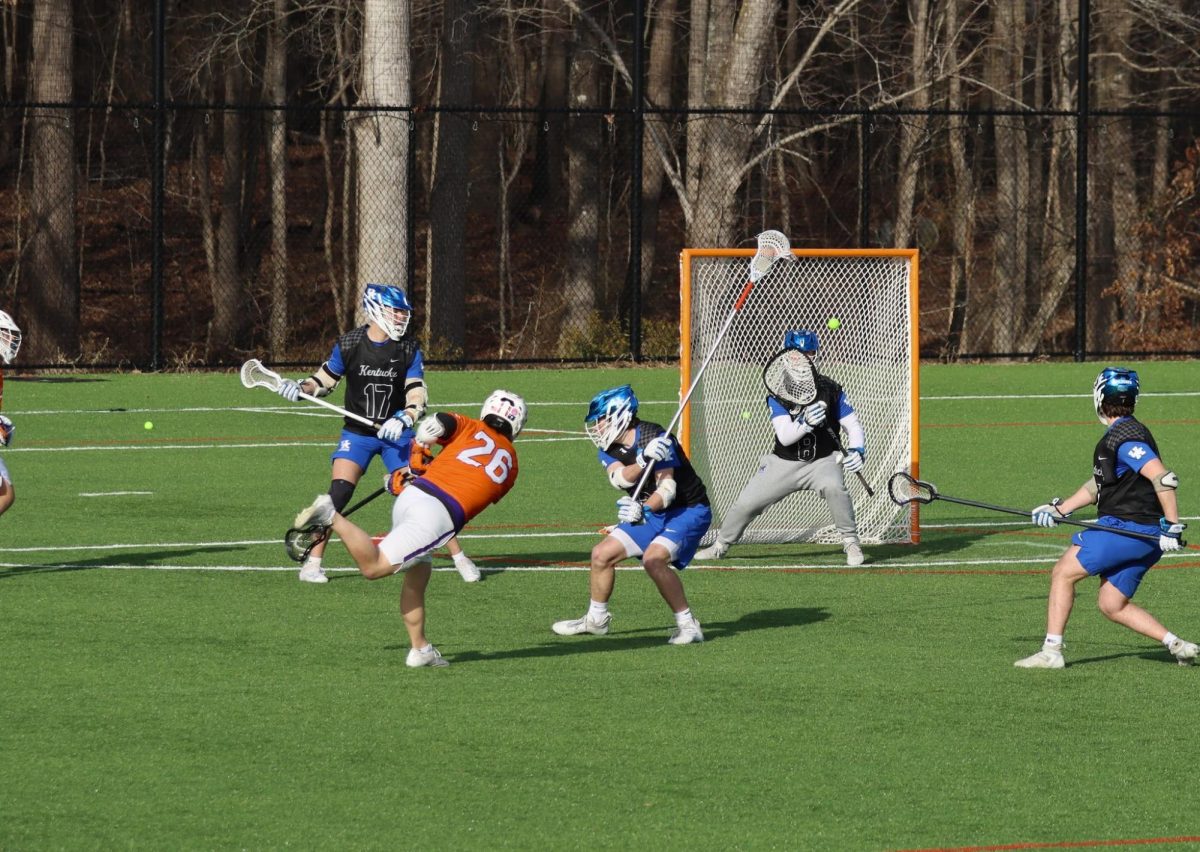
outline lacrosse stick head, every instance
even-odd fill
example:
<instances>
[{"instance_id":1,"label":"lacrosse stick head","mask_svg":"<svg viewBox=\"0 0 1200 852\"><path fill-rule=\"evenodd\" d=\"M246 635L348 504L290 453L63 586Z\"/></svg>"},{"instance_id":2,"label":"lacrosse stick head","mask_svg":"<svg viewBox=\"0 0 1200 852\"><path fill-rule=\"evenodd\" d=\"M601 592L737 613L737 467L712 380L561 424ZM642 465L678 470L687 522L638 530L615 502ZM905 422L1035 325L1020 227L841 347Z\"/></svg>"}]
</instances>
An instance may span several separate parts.
<instances>
[{"instance_id":1,"label":"lacrosse stick head","mask_svg":"<svg viewBox=\"0 0 1200 852\"><path fill-rule=\"evenodd\" d=\"M631 386L627 384L600 392L591 400L585 420L585 431L598 449L605 450L626 432L638 412L638 401Z\"/></svg>"},{"instance_id":2,"label":"lacrosse stick head","mask_svg":"<svg viewBox=\"0 0 1200 852\"><path fill-rule=\"evenodd\" d=\"M888 483L889 495L893 502L901 506L913 503L928 504L938 497L937 488L931 483L917 479L904 472L897 472L890 477Z\"/></svg>"},{"instance_id":3,"label":"lacrosse stick head","mask_svg":"<svg viewBox=\"0 0 1200 852\"><path fill-rule=\"evenodd\" d=\"M401 340L407 330L412 314L412 307L403 290L397 286L374 283L369 283L364 290L362 305L364 312L370 321L379 327L393 341Z\"/></svg>"},{"instance_id":4,"label":"lacrosse stick head","mask_svg":"<svg viewBox=\"0 0 1200 852\"><path fill-rule=\"evenodd\" d=\"M1093 389L1094 408L1101 423L1107 425L1108 421L1102 410L1105 403L1119 406L1132 410L1136 404L1136 400L1140 390L1139 378L1136 371L1122 367L1106 367L1097 377Z\"/></svg>"},{"instance_id":5,"label":"lacrosse stick head","mask_svg":"<svg viewBox=\"0 0 1200 852\"><path fill-rule=\"evenodd\" d=\"M792 254L789 240L782 232L775 230L768 230L757 235L757 251L751 260L749 278L751 282L756 282L768 272L776 260L783 259L794 262L796 257Z\"/></svg>"},{"instance_id":6,"label":"lacrosse stick head","mask_svg":"<svg viewBox=\"0 0 1200 852\"><path fill-rule=\"evenodd\" d=\"M257 359L250 359L243 364L240 370L240 378L243 385L247 388L264 387L277 392L281 384L281 377L273 371L267 368Z\"/></svg>"},{"instance_id":7,"label":"lacrosse stick head","mask_svg":"<svg viewBox=\"0 0 1200 852\"><path fill-rule=\"evenodd\" d=\"M307 559L314 547L326 539L331 528L317 523L302 527L289 529L284 538L284 544L288 557L297 562L302 562Z\"/></svg>"},{"instance_id":8,"label":"lacrosse stick head","mask_svg":"<svg viewBox=\"0 0 1200 852\"><path fill-rule=\"evenodd\" d=\"M12 363L16 356L22 341L22 333L10 315L4 311L0 311L0 357L6 365Z\"/></svg>"},{"instance_id":9,"label":"lacrosse stick head","mask_svg":"<svg viewBox=\"0 0 1200 852\"><path fill-rule=\"evenodd\" d=\"M770 394L791 408L800 408L813 402L817 395L816 377L809 357L803 350L788 348L773 356L764 368L762 376L763 383Z\"/></svg>"}]
</instances>

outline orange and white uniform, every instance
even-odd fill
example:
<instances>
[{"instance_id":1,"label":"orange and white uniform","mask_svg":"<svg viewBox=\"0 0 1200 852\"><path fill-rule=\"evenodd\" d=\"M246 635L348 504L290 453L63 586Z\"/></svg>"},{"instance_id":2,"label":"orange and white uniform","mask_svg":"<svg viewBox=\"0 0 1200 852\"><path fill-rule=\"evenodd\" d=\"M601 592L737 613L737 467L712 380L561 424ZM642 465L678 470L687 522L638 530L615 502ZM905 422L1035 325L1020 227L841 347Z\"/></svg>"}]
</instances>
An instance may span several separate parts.
<instances>
[{"instance_id":1,"label":"orange and white uniform","mask_svg":"<svg viewBox=\"0 0 1200 852\"><path fill-rule=\"evenodd\" d=\"M398 570L412 559L440 546L489 505L499 501L514 486L518 473L517 455L511 440L481 421L456 414L440 414L454 419L454 428L448 431L437 441L444 446L424 472L401 491L393 506L393 529L380 543L380 548Z\"/></svg>"}]
</instances>

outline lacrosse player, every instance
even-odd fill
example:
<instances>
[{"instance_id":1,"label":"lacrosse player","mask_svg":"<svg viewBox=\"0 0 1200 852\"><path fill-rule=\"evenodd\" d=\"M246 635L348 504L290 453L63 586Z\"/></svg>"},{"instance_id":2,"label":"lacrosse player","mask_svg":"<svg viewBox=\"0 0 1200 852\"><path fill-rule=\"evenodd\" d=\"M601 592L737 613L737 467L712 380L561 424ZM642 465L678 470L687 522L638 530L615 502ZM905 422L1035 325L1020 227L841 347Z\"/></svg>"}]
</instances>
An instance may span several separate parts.
<instances>
[{"instance_id":1,"label":"lacrosse player","mask_svg":"<svg viewBox=\"0 0 1200 852\"><path fill-rule=\"evenodd\" d=\"M379 456L389 473L408 466L413 424L424 415L428 395L423 376L423 356L417 341L406 333L412 316L411 304L400 287L373 283L366 286L361 304L369 322L340 336L334 343L331 355L312 375L300 381L284 378L277 393L295 403L301 391L321 398L330 394L344 377L346 381L344 408L373 421L383 421L378 431L346 417L337 446L331 456L332 468L329 496L338 512L350 502L358 482L374 456ZM322 563L325 542L317 543L299 571L299 580L312 583L327 583ZM479 580L479 571L464 553L454 559L464 581Z\"/></svg>"},{"instance_id":2,"label":"lacrosse player","mask_svg":"<svg viewBox=\"0 0 1200 852\"><path fill-rule=\"evenodd\" d=\"M0 310L0 359L6 365L11 364L18 352L22 339L22 333L10 315ZM0 459L0 515L11 507L15 499L15 494L10 475L4 462ZM15 426L8 417L0 415L0 447L9 446ZM0 407L3 401L3 371L0 369Z\"/></svg>"},{"instance_id":3,"label":"lacrosse player","mask_svg":"<svg viewBox=\"0 0 1200 852\"><path fill-rule=\"evenodd\" d=\"M704 641L701 625L692 613L682 583L672 567L682 570L689 564L712 519L706 488L677 442L661 425L637 419L638 401L630 385L625 385L600 392L592 399L585 421L585 430L597 448L599 460L612 486L627 493L617 501L619 522L591 552L589 609L582 617L553 623L552 630L558 635L607 634L611 618L608 606L615 580L615 565L627 558L641 555L643 567L674 614L676 624L667 641L674 645ZM646 467L653 462L654 489L647 498L638 499L635 490Z\"/></svg>"},{"instance_id":4,"label":"lacrosse player","mask_svg":"<svg viewBox=\"0 0 1200 852\"><path fill-rule=\"evenodd\" d=\"M813 363L817 392L816 400L803 408L792 408L772 394L765 398L775 435L774 449L760 459L758 471L746 484L732 506L723 513L723 521L714 542L695 556L700 560L721 559L740 538L749 524L769 507L797 491L817 491L828 506L835 525L842 537L847 566L863 565L864 557L859 541L854 506L845 482L845 474L851 474L863 469L866 451L864 429L844 390L837 382L819 373ZM811 364L820 346L816 333L809 330L791 330L784 335L784 348L804 353ZM835 415L837 428L845 429L847 450L844 456L837 452L837 444L828 424L830 412Z\"/></svg>"},{"instance_id":5,"label":"lacrosse player","mask_svg":"<svg viewBox=\"0 0 1200 852\"><path fill-rule=\"evenodd\" d=\"M397 495L393 508L391 530L376 547L371 535L338 513L330 494L322 494L296 517L296 528L315 523L330 526L342 540L364 577L374 579L405 572L400 604L411 647L405 662L408 667L441 667L449 664L425 636L425 591L433 568L429 553L446 542L489 505L498 501L510 491L518 476L517 456L512 441L520 434L527 417L527 406L520 396L498 388L484 401L478 421L458 414L437 413L422 420L415 431L415 441L428 445L436 441L445 448L432 460L424 474L408 481L401 470L393 472L391 491Z\"/></svg>"},{"instance_id":6,"label":"lacrosse player","mask_svg":"<svg viewBox=\"0 0 1200 852\"><path fill-rule=\"evenodd\" d=\"M1089 528L1073 534L1072 543L1053 566L1048 602L1047 631L1042 650L1013 664L1022 668L1063 669L1063 637L1073 605L1076 585L1087 576L1099 576L1098 608L1108 619L1162 643L1181 665L1191 665L1198 653L1197 645L1177 637L1148 612L1130 601L1146 573L1168 551L1179 551L1185 524L1180 522L1177 500L1178 475L1165 466L1151 432L1133 414L1140 388L1137 372L1120 367L1107 367L1099 374L1092 389L1095 412L1106 429L1093 453L1093 473L1076 492L1064 500L1056 498L1031 510L1033 523L1050 528L1083 506L1098 504L1097 524L1158 536L1158 542Z\"/></svg>"}]
</instances>

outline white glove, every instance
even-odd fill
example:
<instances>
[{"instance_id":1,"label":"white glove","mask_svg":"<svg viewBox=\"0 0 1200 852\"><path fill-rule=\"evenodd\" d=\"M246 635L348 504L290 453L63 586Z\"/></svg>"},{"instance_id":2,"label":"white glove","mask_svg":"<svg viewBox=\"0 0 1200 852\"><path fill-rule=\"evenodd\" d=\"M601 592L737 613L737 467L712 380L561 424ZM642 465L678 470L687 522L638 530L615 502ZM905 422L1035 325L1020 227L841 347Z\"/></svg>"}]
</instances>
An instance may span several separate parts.
<instances>
[{"instance_id":1,"label":"white glove","mask_svg":"<svg viewBox=\"0 0 1200 852\"><path fill-rule=\"evenodd\" d=\"M860 448L852 448L847 451L841 462L845 473L855 473L861 470L864 466L864 451Z\"/></svg>"},{"instance_id":2,"label":"white glove","mask_svg":"<svg viewBox=\"0 0 1200 852\"><path fill-rule=\"evenodd\" d=\"M803 411L803 418L805 423L811 428L819 426L825 422L826 418L826 414L827 404L822 401L817 401L807 406Z\"/></svg>"},{"instance_id":3,"label":"white glove","mask_svg":"<svg viewBox=\"0 0 1200 852\"><path fill-rule=\"evenodd\" d=\"M444 434L445 428L435 415L430 415L419 422L416 427L415 436L416 442L428 447Z\"/></svg>"},{"instance_id":4,"label":"white glove","mask_svg":"<svg viewBox=\"0 0 1200 852\"><path fill-rule=\"evenodd\" d=\"M294 402L298 401L301 390L300 383L291 379L283 378L277 391L279 395L290 402Z\"/></svg>"},{"instance_id":5,"label":"white glove","mask_svg":"<svg viewBox=\"0 0 1200 852\"><path fill-rule=\"evenodd\" d=\"M1056 526L1060 520L1069 517L1070 513L1064 513L1057 507L1060 502L1060 498L1053 498L1049 503L1040 505L1032 510L1031 514L1032 522L1037 525L1048 528L1052 528Z\"/></svg>"},{"instance_id":6,"label":"white glove","mask_svg":"<svg viewBox=\"0 0 1200 852\"><path fill-rule=\"evenodd\" d=\"M618 511L618 519L623 523L636 524L641 522L644 516L642 504L635 500L629 496L623 496L617 501Z\"/></svg>"},{"instance_id":7,"label":"white glove","mask_svg":"<svg viewBox=\"0 0 1200 852\"><path fill-rule=\"evenodd\" d=\"M1187 525L1181 522L1170 522L1165 517L1160 519L1160 530L1159 547L1163 552L1175 551L1182 548L1181 536Z\"/></svg>"},{"instance_id":8,"label":"white glove","mask_svg":"<svg viewBox=\"0 0 1200 852\"><path fill-rule=\"evenodd\" d=\"M405 412L401 412L383 423L378 430L378 437L382 440L390 442L398 442L402 437L405 430L412 427L413 421L410 415Z\"/></svg>"},{"instance_id":9,"label":"white glove","mask_svg":"<svg viewBox=\"0 0 1200 852\"><path fill-rule=\"evenodd\" d=\"M8 446L11 440L15 427L12 421L6 417L0 414L0 446Z\"/></svg>"},{"instance_id":10,"label":"white glove","mask_svg":"<svg viewBox=\"0 0 1200 852\"><path fill-rule=\"evenodd\" d=\"M639 451L637 462L640 466L645 467L649 461L658 462L663 461L669 457L671 453L671 442L668 436L662 435L651 440L643 450Z\"/></svg>"}]
</instances>

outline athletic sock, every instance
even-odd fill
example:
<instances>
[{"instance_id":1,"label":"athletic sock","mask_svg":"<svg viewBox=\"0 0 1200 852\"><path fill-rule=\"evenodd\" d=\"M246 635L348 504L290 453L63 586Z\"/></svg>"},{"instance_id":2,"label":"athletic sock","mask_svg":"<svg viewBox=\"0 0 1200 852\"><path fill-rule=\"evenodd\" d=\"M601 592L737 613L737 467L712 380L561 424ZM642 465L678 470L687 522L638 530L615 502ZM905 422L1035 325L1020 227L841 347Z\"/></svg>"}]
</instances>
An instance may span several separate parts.
<instances>
[{"instance_id":1,"label":"athletic sock","mask_svg":"<svg viewBox=\"0 0 1200 852\"><path fill-rule=\"evenodd\" d=\"M1063 645L1063 635L1046 634L1044 642L1044 647L1059 646Z\"/></svg>"},{"instance_id":2,"label":"athletic sock","mask_svg":"<svg viewBox=\"0 0 1200 852\"><path fill-rule=\"evenodd\" d=\"M591 599L589 606L588 614L594 622L603 621L608 613L608 606L607 602L599 602Z\"/></svg>"},{"instance_id":3,"label":"athletic sock","mask_svg":"<svg viewBox=\"0 0 1200 852\"><path fill-rule=\"evenodd\" d=\"M1179 637L1169 631L1168 631L1162 640L1162 644L1169 649L1171 644L1176 641L1178 641Z\"/></svg>"},{"instance_id":4,"label":"athletic sock","mask_svg":"<svg viewBox=\"0 0 1200 852\"><path fill-rule=\"evenodd\" d=\"M309 569L311 568L320 569L322 564L322 557L318 556L309 556L305 561L303 565L303 569Z\"/></svg>"},{"instance_id":5,"label":"athletic sock","mask_svg":"<svg viewBox=\"0 0 1200 852\"><path fill-rule=\"evenodd\" d=\"M674 613L677 625L677 626L682 627L687 626L693 619L693 617L689 607L684 610Z\"/></svg>"},{"instance_id":6,"label":"athletic sock","mask_svg":"<svg viewBox=\"0 0 1200 852\"><path fill-rule=\"evenodd\" d=\"M452 558L456 564L460 564L464 561L468 561L469 559L463 550L458 552L454 554Z\"/></svg>"},{"instance_id":7,"label":"athletic sock","mask_svg":"<svg viewBox=\"0 0 1200 852\"><path fill-rule=\"evenodd\" d=\"M424 654L429 652L433 649L432 643L427 643L422 647L416 650L420 653Z\"/></svg>"}]
</instances>

